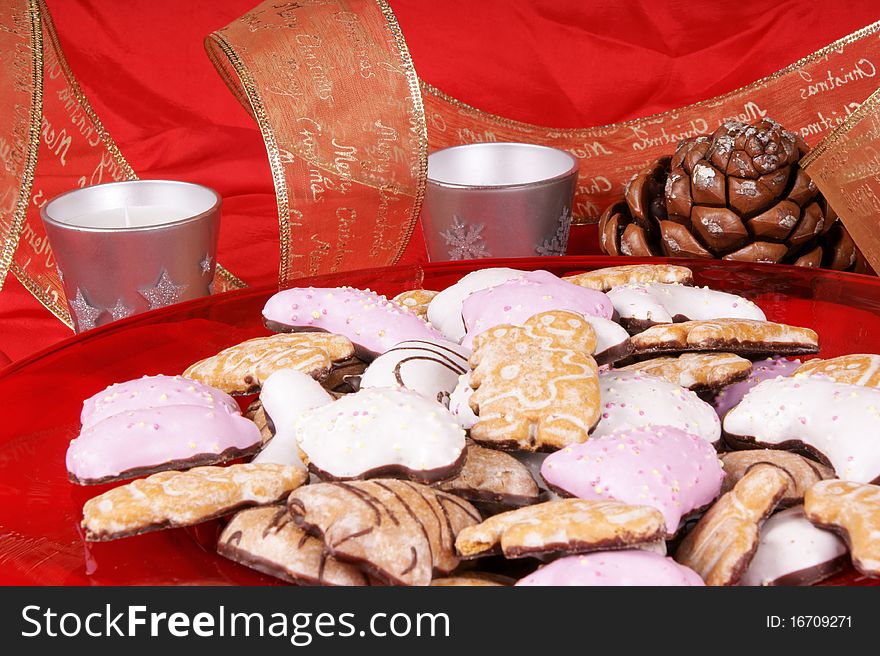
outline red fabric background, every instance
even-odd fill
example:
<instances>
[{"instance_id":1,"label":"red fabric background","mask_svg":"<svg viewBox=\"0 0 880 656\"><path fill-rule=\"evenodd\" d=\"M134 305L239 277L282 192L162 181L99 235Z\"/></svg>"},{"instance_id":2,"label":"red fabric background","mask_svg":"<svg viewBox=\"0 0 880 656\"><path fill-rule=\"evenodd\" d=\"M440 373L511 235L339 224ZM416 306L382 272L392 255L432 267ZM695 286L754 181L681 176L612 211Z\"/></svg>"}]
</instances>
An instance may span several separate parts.
<instances>
[{"instance_id":1,"label":"red fabric background","mask_svg":"<svg viewBox=\"0 0 880 656\"><path fill-rule=\"evenodd\" d=\"M443 0L391 0L421 77L451 95L487 111L525 121L549 125L586 127L663 111L735 89L783 67L838 38L880 18L877 0L850 0L844 3L818 3L811 0L645 0L622 3L611 0ZM200 3L175 0L47 0L69 63L102 120L140 176L188 180L213 186L225 197L220 261L251 285L272 282L277 275L277 217L269 168L258 130L217 76L202 49L203 37L253 7L258 0L214 0ZM14 361L71 334L10 276L0 296L0 366L5 352ZM413 261L424 258L422 239L418 231L403 259Z\"/></svg>"}]
</instances>

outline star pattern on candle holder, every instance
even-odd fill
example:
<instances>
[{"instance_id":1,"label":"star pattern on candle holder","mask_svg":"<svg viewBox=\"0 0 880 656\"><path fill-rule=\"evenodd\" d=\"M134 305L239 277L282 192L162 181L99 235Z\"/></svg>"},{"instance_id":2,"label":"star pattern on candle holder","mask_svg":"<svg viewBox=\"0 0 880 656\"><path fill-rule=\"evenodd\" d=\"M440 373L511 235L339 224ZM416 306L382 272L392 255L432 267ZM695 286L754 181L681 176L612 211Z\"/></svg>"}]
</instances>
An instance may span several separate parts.
<instances>
[{"instance_id":1,"label":"star pattern on candle holder","mask_svg":"<svg viewBox=\"0 0 880 656\"><path fill-rule=\"evenodd\" d=\"M137 291L148 301L150 310L168 306L178 302L183 291L187 288L186 284L175 284L168 275L167 271L163 269L157 283L153 287L142 288Z\"/></svg>"},{"instance_id":2,"label":"star pattern on candle holder","mask_svg":"<svg viewBox=\"0 0 880 656\"><path fill-rule=\"evenodd\" d=\"M74 313L77 331L85 331L96 327L96 321L102 310L89 305L85 298L81 289L77 288L76 294L74 300L69 303Z\"/></svg>"},{"instance_id":3,"label":"star pattern on candle holder","mask_svg":"<svg viewBox=\"0 0 880 656\"><path fill-rule=\"evenodd\" d=\"M200 264L201 271L203 275L207 275L210 271L213 263L213 259L211 258L210 254L206 254L199 264Z\"/></svg>"},{"instance_id":4,"label":"star pattern on candle holder","mask_svg":"<svg viewBox=\"0 0 880 656\"><path fill-rule=\"evenodd\" d=\"M116 321L131 316L134 312L133 308L125 305L123 299L119 298L112 307L107 308L107 310L111 315L113 320Z\"/></svg>"}]
</instances>

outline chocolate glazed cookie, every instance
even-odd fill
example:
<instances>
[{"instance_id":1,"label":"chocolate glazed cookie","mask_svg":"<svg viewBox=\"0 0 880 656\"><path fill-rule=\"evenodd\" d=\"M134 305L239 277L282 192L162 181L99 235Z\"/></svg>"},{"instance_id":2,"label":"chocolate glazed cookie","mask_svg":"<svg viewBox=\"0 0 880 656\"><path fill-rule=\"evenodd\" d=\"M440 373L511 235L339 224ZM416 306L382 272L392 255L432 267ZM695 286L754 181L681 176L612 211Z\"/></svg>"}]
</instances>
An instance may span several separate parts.
<instances>
[{"instance_id":1,"label":"chocolate glazed cookie","mask_svg":"<svg viewBox=\"0 0 880 656\"><path fill-rule=\"evenodd\" d=\"M456 385L460 376L469 370L468 364L469 350L456 344L439 340L408 340L398 344L372 362L360 379L360 388L391 387L397 386L407 388L427 398L435 400L444 405L448 405L449 396Z\"/></svg>"},{"instance_id":2,"label":"chocolate glazed cookie","mask_svg":"<svg viewBox=\"0 0 880 656\"><path fill-rule=\"evenodd\" d=\"M459 559L454 548L455 538L463 528L477 524L481 517L472 505L457 497L416 483L391 479L378 480L328 483L307 486L290 495L287 506L296 524L308 533L322 540L325 548L334 558L357 565L363 571L388 584L403 585L429 585L434 576L450 574L458 565Z\"/></svg>"}]
</instances>

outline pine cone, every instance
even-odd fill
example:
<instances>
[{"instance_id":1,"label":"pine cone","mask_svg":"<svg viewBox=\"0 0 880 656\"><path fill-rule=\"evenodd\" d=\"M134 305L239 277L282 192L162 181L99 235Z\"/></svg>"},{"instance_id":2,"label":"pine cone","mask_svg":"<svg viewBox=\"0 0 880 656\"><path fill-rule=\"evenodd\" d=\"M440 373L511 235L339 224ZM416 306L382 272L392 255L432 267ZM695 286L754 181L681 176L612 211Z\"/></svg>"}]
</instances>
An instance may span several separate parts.
<instances>
[{"instance_id":1,"label":"pine cone","mask_svg":"<svg viewBox=\"0 0 880 656\"><path fill-rule=\"evenodd\" d=\"M862 272L866 270L865 260L833 210L798 163L808 150L804 141L771 119L765 118L754 125L728 121L712 134L682 141L673 156L659 159L633 177L626 186L624 199L606 209L599 221L600 246L605 253L615 255L689 257L792 264Z\"/></svg>"}]
</instances>

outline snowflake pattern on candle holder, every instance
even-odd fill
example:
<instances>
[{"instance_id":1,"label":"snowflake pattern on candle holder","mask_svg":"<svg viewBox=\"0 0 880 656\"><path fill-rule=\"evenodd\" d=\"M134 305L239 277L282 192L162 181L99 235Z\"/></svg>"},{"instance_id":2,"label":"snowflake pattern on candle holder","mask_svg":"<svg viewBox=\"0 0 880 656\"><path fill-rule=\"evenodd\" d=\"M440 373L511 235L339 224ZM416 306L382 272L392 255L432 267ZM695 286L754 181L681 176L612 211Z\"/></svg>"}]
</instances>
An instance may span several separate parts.
<instances>
[{"instance_id":1,"label":"snowflake pattern on candle holder","mask_svg":"<svg viewBox=\"0 0 880 656\"><path fill-rule=\"evenodd\" d=\"M73 311L78 332L89 330L96 327L96 321L102 310L92 306L87 302L81 289L77 288L74 300L69 303Z\"/></svg>"},{"instance_id":2,"label":"snowflake pattern on candle holder","mask_svg":"<svg viewBox=\"0 0 880 656\"><path fill-rule=\"evenodd\" d=\"M447 231L439 233L444 239L447 246L447 251L451 260L458 260L475 259L491 257L491 254L487 248L482 233L485 224L469 224L460 217L454 214L451 227Z\"/></svg>"},{"instance_id":3,"label":"snowflake pattern on candle holder","mask_svg":"<svg viewBox=\"0 0 880 656\"><path fill-rule=\"evenodd\" d=\"M568 207L564 207L560 216L558 226L556 232L552 238L546 239L535 247L535 252L541 256L564 256L567 248L571 224L571 215Z\"/></svg>"},{"instance_id":4,"label":"snowflake pattern on candle holder","mask_svg":"<svg viewBox=\"0 0 880 656\"><path fill-rule=\"evenodd\" d=\"M115 321L131 316L134 312L133 308L131 308L124 303L123 299L119 298L113 306L107 308L107 310Z\"/></svg>"},{"instance_id":5,"label":"snowflake pattern on candle holder","mask_svg":"<svg viewBox=\"0 0 880 656\"><path fill-rule=\"evenodd\" d=\"M211 258L210 254L206 254L199 264L200 266L201 272L204 276L210 273L211 267L213 263L213 259Z\"/></svg>"},{"instance_id":6,"label":"snowflake pattern on candle holder","mask_svg":"<svg viewBox=\"0 0 880 656\"><path fill-rule=\"evenodd\" d=\"M154 286L145 288L139 289L139 293L148 301L150 310L168 306L178 302L182 293L189 286L185 284L177 284L172 281L168 275L167 271L163 269L158 282Z\"/></svg>"}]
</instances>

